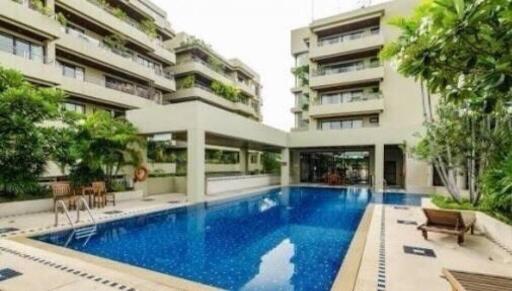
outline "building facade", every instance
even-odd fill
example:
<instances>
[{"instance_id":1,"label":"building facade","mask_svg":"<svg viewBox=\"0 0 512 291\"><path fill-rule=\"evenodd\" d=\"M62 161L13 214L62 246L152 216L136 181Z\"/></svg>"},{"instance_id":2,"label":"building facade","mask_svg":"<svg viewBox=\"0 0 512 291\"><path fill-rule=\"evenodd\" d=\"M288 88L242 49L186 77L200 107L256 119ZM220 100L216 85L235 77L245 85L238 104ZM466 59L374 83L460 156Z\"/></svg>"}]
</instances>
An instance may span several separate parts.
<instances>
[{"instance_id":1,"label":"building facade","mask_svg":"<svg viewBox=\"0 0 512 291\"><path fill-rule=\"evenodd\" d=\"M68 96L62 106L68 110L88 114L101 110L110 112L114 116L125 116L128 110L148 108L181 102L200 101L256 121L261 121L259 75L238 59L226 60L202 42L183 33L176 34L167 19L167 13L148 0L108 1L90 0L0 0L0 65L20 71L34 85L62 88ZM207 171L214 173L235 173L261 171L260 154L241 148L222 147L222 151L214 148L207 151L222 152L222 159L216 160L207 166ZM52 179L65 175L54 163L49 163L44 179ZM151 168L166 172L176 172L176 165L171 163L155 163ZM215 93L225 88L232 89L233 96ZM186 149L186 145L178 144L173 147ZM191 79L195 79L189 86L183 83Z\"/></svg>"},{"instance_id":2,"label":"building facade","mask_svg":"<svg viewBox=\"0 0 512 291\"><path fill-rule=\"evenodd\" d=\"M418 3L414 1L397 0L363 8L314 21L308 26L293 30L291 34L291 52L295 60L295 67L291 69L296 81L292 90L296 103L291 110L295 118L295 125L290 135L291 165L291 176L293 182L326 182L332 176L331 183L353 185L372 185L381 190L386 186L421 192L429 191L432 181L432 170L428 165L413 158L408 150L416 142L415 133L422 133L423 123L421 91L417 83L400 75L390 62L380 62L379 53L385 44L398 36L399 31L387 23L394 17L409 15Z\"/></svg>"}]
</instances>

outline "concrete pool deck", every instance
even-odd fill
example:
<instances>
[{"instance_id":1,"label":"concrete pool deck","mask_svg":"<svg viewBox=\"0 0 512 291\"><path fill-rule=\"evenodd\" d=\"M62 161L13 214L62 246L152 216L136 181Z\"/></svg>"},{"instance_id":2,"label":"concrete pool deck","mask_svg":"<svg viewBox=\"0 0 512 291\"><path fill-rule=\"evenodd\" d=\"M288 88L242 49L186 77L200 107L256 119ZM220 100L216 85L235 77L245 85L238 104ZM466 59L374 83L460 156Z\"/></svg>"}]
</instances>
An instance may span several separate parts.
<instances>
[{"instance_id":1,"label":"concrete pool deck","mask_svg":"<svg viewBox=\"0 0 512 291\"><path fill-rule=\"evenodd\" d=\"M360 255L355 258L360 260L360 267L349 271L357 276L354 290L362 291L371 290L449 290L448 284L441 276L441 269L445 267L462 270L512 276L512 255L483 236L469 234L463 247L457 245L454 237L432 234L429 241L424 240L414 224L397 224L398 220L422 223L424 219L419 207L397 207L389 205L374 205L368 219L367 234L355 248L359 249ZM19 228L20 231L7 234L0 238L0 269L9 268L22 273L20 276L0 282L0 291L33 290L190 290L211 290L210 287L164 275L147 272L139 276L137 268L127 267L123 264L102 261L103 259L80 253L34 241L27 241L24 237L43 232L52 232L67 226L52 227L54 217L53 213L40 213L20 216L0 218L0 228L7 227ZM148 197L151 201L137 200L122 202L116 206L93 210L95 216L100 222L187 205L184 194L166 194ZM418 247L432 249L436 258L404 253L404 246ZM214 201L235 197L227 194L209 198ZM104 213L113 210L124 212L110 215ZM237 197L256 191L252 189L246 193L238 193ZM61 216L61 223L66 224L65 218ZM82 218L86 217L82 212Z\"/></svg>"}]
</instances>

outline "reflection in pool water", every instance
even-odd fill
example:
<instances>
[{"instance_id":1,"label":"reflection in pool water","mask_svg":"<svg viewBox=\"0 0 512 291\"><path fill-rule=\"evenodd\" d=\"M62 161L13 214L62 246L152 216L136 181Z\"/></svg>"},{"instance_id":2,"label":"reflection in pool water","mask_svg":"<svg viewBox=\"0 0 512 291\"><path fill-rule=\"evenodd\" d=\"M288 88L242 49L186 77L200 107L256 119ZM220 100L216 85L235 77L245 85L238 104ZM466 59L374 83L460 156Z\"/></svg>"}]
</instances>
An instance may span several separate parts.
<instances>
[{"instance_id":1,"label":"reflection in pool water","mask_svg":"<svg viewBox=\"0 0 512 291\"><path fill-rule=\"evenodd\" d=\"M339 269L357 227L367 205L372 199L371 191L363 189L338 189L303 187L287 187L264 192L246 199L220 203L208 203L135 217L98 225L98 232L85 243L86 239L72 239L66 247L83 252L230 290L329 290ZM71 232L67 231L36 238L57 245L65 245Z\"/></svg>"}]
</instances>

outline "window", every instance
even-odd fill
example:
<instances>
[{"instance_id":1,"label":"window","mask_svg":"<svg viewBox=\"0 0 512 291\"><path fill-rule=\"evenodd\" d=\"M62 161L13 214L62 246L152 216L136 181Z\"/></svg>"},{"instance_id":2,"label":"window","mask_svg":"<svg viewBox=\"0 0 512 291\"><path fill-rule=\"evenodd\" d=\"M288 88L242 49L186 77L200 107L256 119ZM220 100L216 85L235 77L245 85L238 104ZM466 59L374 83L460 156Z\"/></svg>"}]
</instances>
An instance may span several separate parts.
<instances>
[{"instance_id":1,"label":"window","mask_svg":"<svg viewBox=\"0 0 512 291\"><path fill-rule=\"evenodd\" d=\"M251 164L255 164L258 163L258 154L254 153L250 155L250 162Z\"/></svg>"},{"instance_id":2,"label":"window","mask_svg":"<svg viewBox=\"0 0 512 291\"><path fill-rule=\"evenodd\" d=\"M42 45L36 44L26 40L21 39L7 34L0 33L0 50L9 53L28 59L35 60L43 62L44 50Z\"/></svg>"},{"instance_id":3,"label":"window","mask_svg":"<svg viewBox=\"0 0 512 291\"><path fill-rule=\"evenodd\" d=\"M64 109L67 111L83 114L85 114L85 105L81 104L73 103L69 102L65 102L63 105Z\"/></svg>"},{"instance_id":4,"label":"window","mask_svg":"<svg viewBox=\"0 0 512 291\"><path fill-rule=\"evenodd\" d=\"M373 116L375 117L370 117L369 121L371 125L375 126L379 124L379 117L377 116Z\"/></svg>"},{"instance_id":5,"label":"window","mask_svg":"<svg viewBox=\"0 0 512 291\"><path fill-rule=\"evenodd\" d=\"M332 120L322 121L318 127L322 130L336 130L343 129L362 128L363 126L363 120L361 119L343 119L341 120Z\"/></svg>"},{"instance_id":6,"label":"window","mask_svg":"<svg viewBox=\"0 0 512 291\"><path fill-rule=\"evenodd\" d=\"M15 39L15 55L29 59L30 57L30 43L26 41L18 39Z\"/></svg>"},{"instance_id":7,"label":"window","mask_svg":"<svg viewBox=\"0 0 512 291\"><path fill-rule=\"evenodd\" d=\"M62 62L59 61L59 65L62 71L62 75L66 77L73 78L82 81L86 80L85 79L85 69L81 67L75 65Z\"/></svg>"},{"instance_id":8,"label":"window","mask_svg":"<svg viewBox=\"0 0 512 291\"><path fill-rule=\"evenodd\" d=\"M13 37L5 34L0 33L0 50L5 52L12 53L13 53L14 49L14 41Z\"/></svg>"},{"instance_id":9,"label":"window","mask_svg":"<svg viewBox=\"0 0 512 291\"><path fill-rule=\"evenodd\" d=\"M105 76L105 87L124 92L131 94L135 94L135 86L132 84L109 76Z\"/></svg>"}]
</instances>

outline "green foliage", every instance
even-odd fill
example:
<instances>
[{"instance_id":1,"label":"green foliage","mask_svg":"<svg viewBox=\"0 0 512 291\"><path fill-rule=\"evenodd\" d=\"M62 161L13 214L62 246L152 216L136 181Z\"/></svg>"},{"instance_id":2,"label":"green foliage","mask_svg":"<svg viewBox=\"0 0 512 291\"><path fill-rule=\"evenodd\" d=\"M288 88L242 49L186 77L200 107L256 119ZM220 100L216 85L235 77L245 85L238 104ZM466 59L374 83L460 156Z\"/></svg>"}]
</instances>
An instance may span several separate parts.
<instances>
[{"instance_id":1,"label":"green foliage","mask_svg":"<svg viewBox=\"0 0 512 291\"><path fill-rule=\"evenodd\" d=\"M55 13L55 18L62 26L66 26L68 22L67 18L60 12L56 14Z\"/></svg>"},{"instance_id":2,"label":"green foliage","mask_svg":"<svg viewBox=\"0 0 512 291\"><path fill-rule=\"evenodd\" d=\"M499 100L512 100L512 95L510 89L512 85L512 53L510 49L512 42L512 2L505 0L474 1L466 0L439 0L435 1L427 1L417 9L413 17L396 19L391 23L402 29L402 34L397 41L386 46L380 56L385 59L395 59L400 73L424 81L430 93L438 93L443 98L456 103L464 103L469 100L472 107L483 108L488 111L492 110Z\"/></svg>"},{"instance_id":3,"label":"green foliage","mask_svg":"<svg viewBox=\"0 0 512 291\"><path fill-rule=\"evenodd\" d=\"M191 75L179 80L177 80L177 85L178 89L186 89L191 88L195 85L196 79L194 75Z\"/></svg>"},{"instance_id":4,"label":"green foliage","mask_svg":"<svg viewBox=\"0 0 512 291\"><path fill-rule=\"evenodd\" d=\"M214 71L218 72L222 72L224 66L222 62L218 59L214 57L209 56L207 61L210 66Z\"/></svg>"},{"instance_id":5,"label":"green foliage","mask_svg":"<svg viewBox=\"0 0 512 291\"><path fill-rule=\"evenodd\" d=\"M280 154L268 152L263 152L261 159L262 164L264 173L273 174L279 174L281 171Z\"/></svg>"},{"instance_id":6,"label":"green foliage","mask_svg":"<svg viewBox=\"0 0 512 291\"><path fill-rule=\"evenodd\" d=\"M142 31L146 33L149 37L154 39L155 38L157 37L157 27L154 21L147 19L140 22L140 27Z\"/></svg>"},{"instance_id":7,"label":"green foliage","mask_svg":"<svg viewBox=\"0 0 512 291\"><path fill-rule=\"evenodd\" d=\"M411 17L394 19L391 23L401 29L402 33L398 40L386 46L380 54L382 59L390 60L404 76L412 77L419 81L423 90L424 115L427 127L427 131L415 152L421 157L433 163L439 171L444 183L455 200L460 199L460 192L455 184L455 173L462 173L468 175L469 183L470 201L475 205L479 203L482 189L481 181L488 169L493 169L501 156L510 149L510 114L509 109L512 98L512 15L512 2L507 0L474 1L470 0L438 0L423 2ZM434 113L431 94L439 96L439 109ZM487 188L487 192L496 190ZM483 193L492 196L494 193Z\"/></svg>"},{"instance_id":8,"label":"green foliage","mask_svg":"<svg viewBox=\"0 0 512 291\"><path fill-rule=\"evenodd\" d=\"M43 1L41 0L30 0L29 3L29 4L31 8L36 10L42 14L47 16L51 16L52 14L51 10L47 7L45 6Z\"/></svg>"},{"instance_id":9,"label":"green foliage","mask_svg":"<svg viewBox=\"0 0 512 291\"><path fill-rule=\"evenodd\" d=\"M293 70L293 75L294 73L295 77L299 79L300 83L304 86L308 86L309 84L309 65L305 65L298 67Z\"/></svg>"},{"instance_id":10,"label":"green foliage","mask_svg":"<svg viewBox=\"0 0 512 291\"><path fill-rule=\"evenodd\" d=\"M451 198L446 197L441 195L434 195L431 197L432 203L440 208L445 209L463 210L472 211L480 211L485 213L491 216L508 224L512 225L512 214L509 212L501 212L494 209L490 208L484 202L482 205L476 206L468 200L464 199L460 201L455 201Z\"/></svg>"},{"instance_id":11,"label":"green foliage","mask_svg":"<svg viewBox=\"0 0 512 291\"><path fill-rule=\"evenodd\" d=\"M116 17L121 20L126 21L128 19L128 15L121 9L117 7L113 8L112 8L110 12Z\"/></svg>"},{"instance_id":12,"label":"green foliage","mask_svg":"<svg viewBox=\"0 0 512 291\"><path fill-rule=\"evenodd\" d=\"M58 162L62 168L66 167L71 169L70 179L74 185L79 186L88 185L94 180L106 180L108 186L111 188L112 182L123 166L138 166L142 163L145 144L144 140L138 136L136 128L126 120L113 118L109 113L99 111L95 113L78 120L73 120L69 122L67 127L62 129L58 134L64 138L62 142L52 149L52 158Z\"/></svg>"},{"instance_id":13,"label":"green foliage","mask_svg":"<svg viewBox=\"0 0 512 291\"><path fill-rule=\"evenodd\" d=\"M47 161L47 151L50 146L48 137L54 128L40 126L42 122L58 119L59 115L59 103L64 97L64 92L55 89L37 88L26 82L21 74L17 71L0 68L0 191L0 195L12 196L19 196L38 188L37 180L43 172Z\"/></svg>"},{"instance_id":14,"label":"green foliage","mask_svg":"<svg viewBox=\"0 0 512 291\"><path fill-rule=\"evenodd\" d=\"M239 102L240 98L240 89L234 86L224 84L218 81L213 81L211 85L211 89L212 89L214 93L230 101L235 102Z\"/></svg>"},{"instance_id":15,"label":"green foliage","mask_svg":"<svg viewBox=\"0 0 512 291\"><path fill-rule=\"evenodd\" d=\"M205 157L206 163L211 164L238 164L240 161L239 152L231 151L216 150L212 149L209 149L205 151Z\"/></svg>"},{"instance_id":16,"label":"green foliage","mask_svg":"<svg viewBox=\"0 0 512 291\"><path fill-rule=\"evenodd\" d=\"M128 55L130 54L129 50L126 46L127 42L125 38L122 35L118 34L114 34L106 36L103 39L103 43L115 52L122 55Z\"/></svg>"},{"instance_id":17,"label":"green foliage","mask_svg":"<svg viewBox=\"0 0 512 291\"><path fill-rule=\"evenodd\" d=\"M498 212L507 213L512 216L512 147L508 155L502 160L490 168L483 177L483 189L488 194L484 199L484 205L490 209Z\"/></svg>"}]
</instances>

